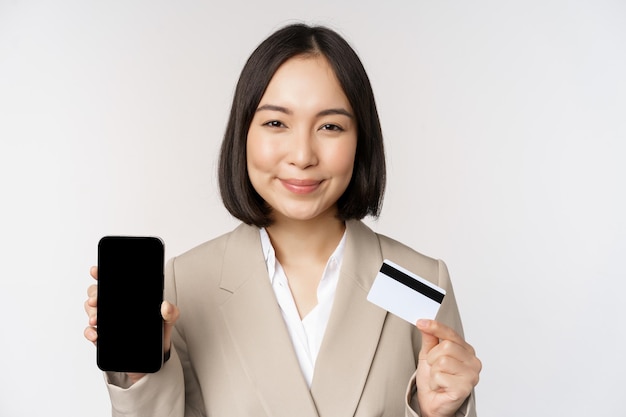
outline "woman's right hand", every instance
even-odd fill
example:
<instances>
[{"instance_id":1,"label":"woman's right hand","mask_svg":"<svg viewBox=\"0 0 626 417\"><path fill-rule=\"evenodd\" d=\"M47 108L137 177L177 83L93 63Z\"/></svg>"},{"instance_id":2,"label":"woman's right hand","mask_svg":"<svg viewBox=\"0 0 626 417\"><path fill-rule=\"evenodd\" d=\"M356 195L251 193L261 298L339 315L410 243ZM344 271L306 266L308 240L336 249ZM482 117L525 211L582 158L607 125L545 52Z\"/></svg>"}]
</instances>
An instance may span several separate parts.
<instances>
[{"instance_id":1,"label":"woman's right hand","mask_svg":"<svg viewBox=\"0 0 626 417\"><path fill-rule=\"evenodd\" d=\"M97 284L93 284L89 286L87 291L88 297L84 304L85 311L88 317L88 326L84 332L85 338L96 345L98 335L97 332ZM179 309L173 304L167 301L163 301L161 308L161 312L164 322L164 352L167 357L171 347L171 335L173 327L179 316ZM140 373L127 373L130 380L134 383L140 379L146 374ZM96 281L98 274L97 267L93 265L90 269L90 274Z\"/></svg>"}]
</instances>

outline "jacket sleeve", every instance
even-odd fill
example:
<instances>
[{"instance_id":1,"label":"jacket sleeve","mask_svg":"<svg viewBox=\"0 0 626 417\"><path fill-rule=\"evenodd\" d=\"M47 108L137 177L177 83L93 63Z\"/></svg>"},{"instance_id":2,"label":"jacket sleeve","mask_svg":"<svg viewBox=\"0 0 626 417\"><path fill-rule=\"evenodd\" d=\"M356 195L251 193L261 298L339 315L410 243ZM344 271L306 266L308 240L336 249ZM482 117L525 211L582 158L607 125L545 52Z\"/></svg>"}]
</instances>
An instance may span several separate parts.
<instances>
[{"instance_id":1,"label":"jacket sleeve","mask_svg":"<svg viewBox=\"0 0 626 417\"><path fill-rule=\"evenodd\" d=\"M194 372L191 368L188 358L182 323L183 309L178 305L181 310L181 317L172 332L172 341L171 354L169 359L157 373L147 375L131 386L125 374L117 373L105 373L105 378L112 405L112 417L205 417L205 412L200 389ZM167 263L165 281L165 298L177 306L177 293L175 273L175 257Z\"/></svg>"},{"instance_id":2,"label":"jacket sleeve","mask_svg":"<svg viewBox=\"0 0 626 417\"><path fill-rule=\"evenodd\" d=\"M183 373L179 357L174 347L172 349L170 358L157 373L147 375L134 384L130 385L125 374L115 373L105 373L105 378L111 401L113 417L142 417L146 416L163 417L183 417L185 404L184 394Z\"/></svg>"},{"instance_id":3,"label":"jacket sleeve","mask_svg":"<svg viewBox=\"0 0 626 417\"><path fill-rule=\"evenodd\" d=\"M460 315L448 271L444 261L438 260L438 286L446 290L446 294L436 318L439 321L453 328L459 335L464 336ZM416 373L414 373L411 378L408 384L406 396L406 417L420 417L421 415L417 398ZM454 417L476 417L475 397L473 389L469 396L456 413Z\"/></svg>"}]
</instances>

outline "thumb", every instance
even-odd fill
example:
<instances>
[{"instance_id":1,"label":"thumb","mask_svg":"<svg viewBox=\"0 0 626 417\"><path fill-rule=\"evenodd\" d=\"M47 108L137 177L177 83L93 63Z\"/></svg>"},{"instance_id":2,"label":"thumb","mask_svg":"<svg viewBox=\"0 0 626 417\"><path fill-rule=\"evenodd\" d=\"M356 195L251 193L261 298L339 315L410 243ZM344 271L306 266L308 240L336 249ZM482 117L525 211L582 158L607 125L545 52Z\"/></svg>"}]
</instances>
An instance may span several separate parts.
<instances>
[{"instance_id":1,"label":"thumb","mask_svg":"<svg viewBox=\"0 0 626 417\"><path fill-rule=\"evenodd\" d=\"M422 339L421 348L419 354L419 359L425 359L428 354L433 348L439 344L439 338L433 335L429 332L432 321L424 319L419 319L416 324L422 335Z\"/></svg>"},{"instance_id":2,"label":"thumb","mask_svg":"<svg viewBox=\"0 0 626 417\"><path fill-rule=\"evenodd\" d=\"M164 350L169 352L171 344L171 335L173 327L177 320L180 314L179 309L173 304L167 301L163 301L161 308L161 314L163 318L164 322Z\"/></svg>"}]
</instances>

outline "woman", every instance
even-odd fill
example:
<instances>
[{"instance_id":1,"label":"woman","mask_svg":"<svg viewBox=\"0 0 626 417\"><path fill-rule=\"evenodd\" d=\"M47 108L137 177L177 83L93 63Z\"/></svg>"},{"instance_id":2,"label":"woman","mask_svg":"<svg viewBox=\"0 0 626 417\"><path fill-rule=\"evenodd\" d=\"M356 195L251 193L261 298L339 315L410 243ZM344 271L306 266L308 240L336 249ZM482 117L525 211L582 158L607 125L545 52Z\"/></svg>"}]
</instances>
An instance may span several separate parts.
<instances>
[{"instance_id":1,"label":"woman","mask_svg":"<svg viewBox=\"0 0 626 417\"><path fill-rule=\"evenodd\" d=\"M168 360L157 374L106 374L115 416L402 416L475 416L473 393L481 367L472 347L464 341L459 314L445 265L367 228L360 220L367 215L379 215L385 183L385 167L382 135L371 86L359 58L342 37L327 28L298 25L281 28L258 46L244 66L238 83L220 155L219 184L225 207L243 223L236 229L167 262L166 300L161 308L165 323L165 352ZM385 257L448 290L436 321L421 320L414 326L368 302L365 297ZM85 332L87 339L96 342L96 285L90 286L86 308L90 323Z\"/></svg>"}]
</instances>

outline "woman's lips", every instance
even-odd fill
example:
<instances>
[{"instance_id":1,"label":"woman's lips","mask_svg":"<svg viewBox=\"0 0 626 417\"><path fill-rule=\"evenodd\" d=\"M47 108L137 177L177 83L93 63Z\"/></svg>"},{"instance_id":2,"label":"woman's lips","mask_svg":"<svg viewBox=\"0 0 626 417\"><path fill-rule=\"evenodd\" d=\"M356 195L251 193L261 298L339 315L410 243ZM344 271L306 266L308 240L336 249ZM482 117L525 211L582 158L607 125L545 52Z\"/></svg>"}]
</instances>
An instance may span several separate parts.
<instances>
[{"instance_id":1,"label":"woman's lips","mask_svg":"<svg viewBox=\"0 0 626 417\"><path fill-rule=\"evenodd\" d=\"M314 191L318 188L322 181L321 180L305 179L280 179L281 182L286 189L294 193L299 194L306 194L310 193Z\"/></svg>"}]
</instances>

